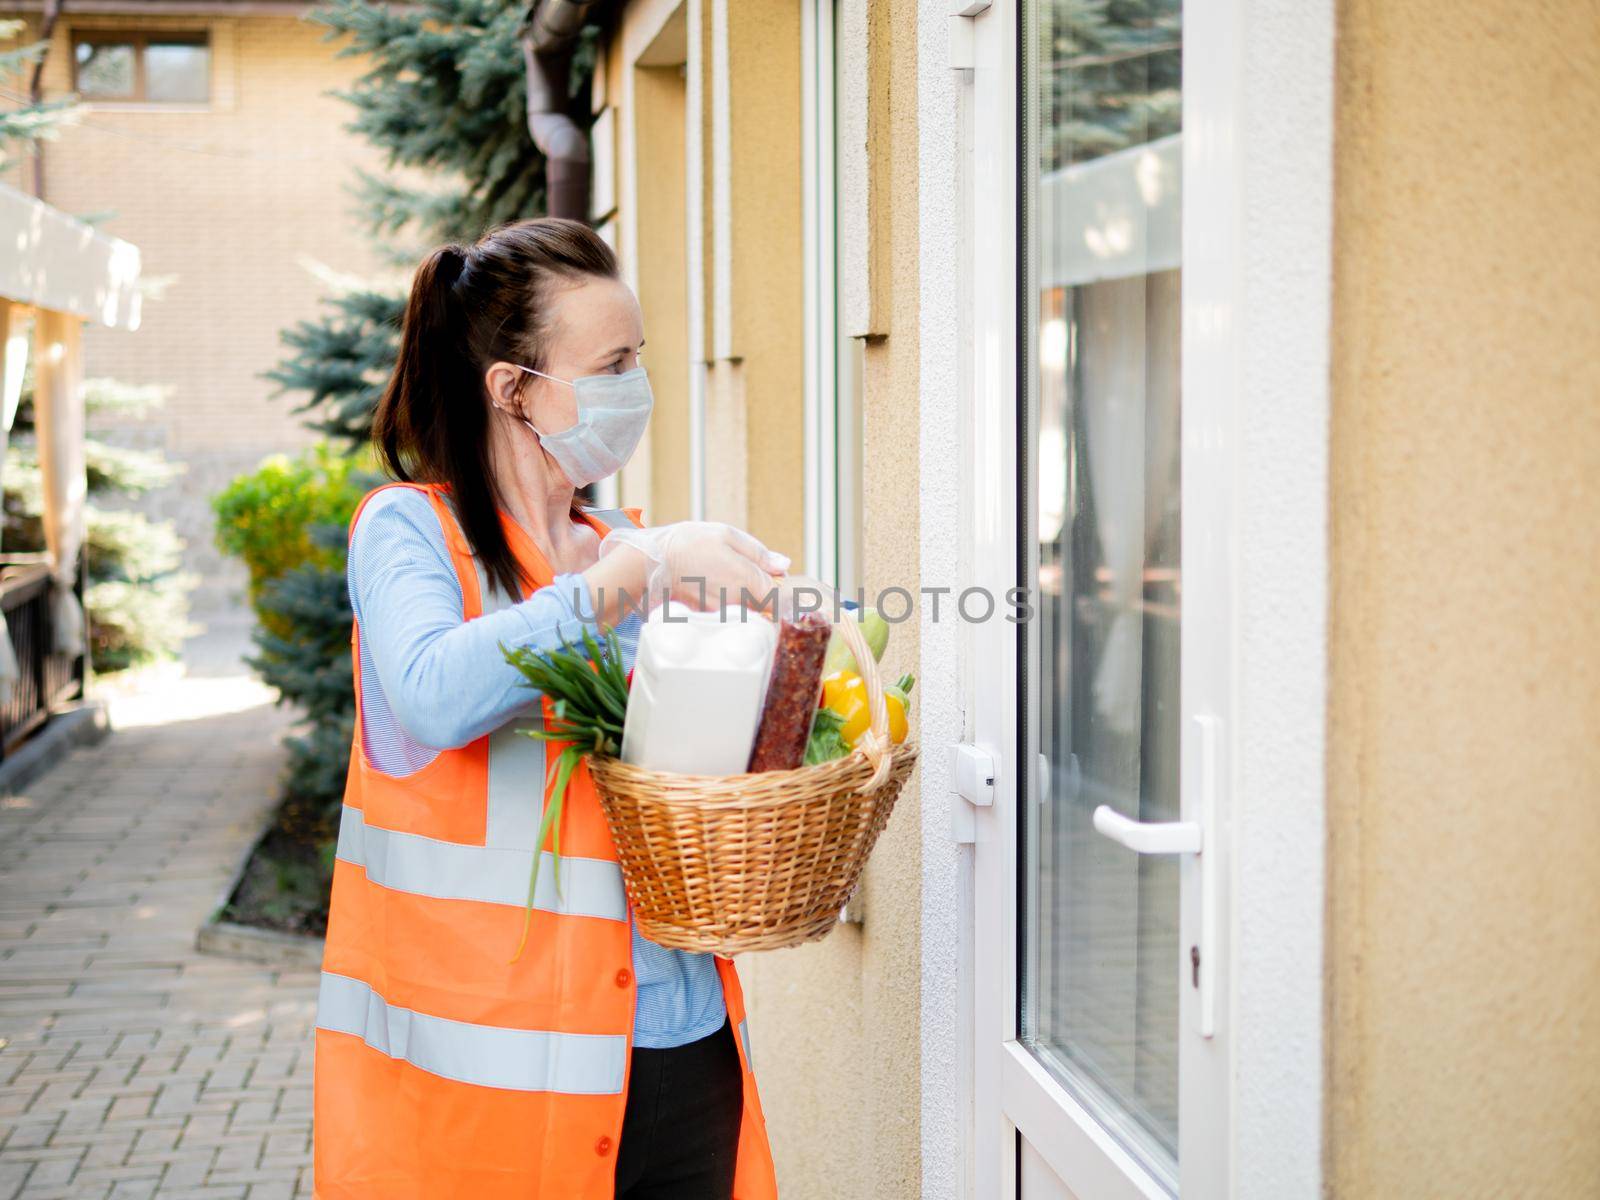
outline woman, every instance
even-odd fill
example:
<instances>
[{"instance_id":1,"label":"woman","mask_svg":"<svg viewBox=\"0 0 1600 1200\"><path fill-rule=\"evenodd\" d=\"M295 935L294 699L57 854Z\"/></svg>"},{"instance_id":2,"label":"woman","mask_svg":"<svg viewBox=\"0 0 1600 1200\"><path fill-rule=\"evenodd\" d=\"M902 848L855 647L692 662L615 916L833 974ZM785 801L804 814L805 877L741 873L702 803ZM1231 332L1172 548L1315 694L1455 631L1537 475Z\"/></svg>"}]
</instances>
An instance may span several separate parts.
<instances>
[{"instance_id":1,"label":"woman","mask_svg":"<svg viewBox=\"0 0 1600 1200\"><path fill-rule=\"evenodd\" d=\"M544 745L519 731L542 718L539 701L502 657L501 646L555 647L587 628L615 626L631 660L639 618L629 599L768 592L788 563L739 530L703 521L636 530L637 515L579 510L574 490L615 472L636 448L651 408L639 309L608 247L582 223L543 218L500 227L470 247L444 246L423 262L413 282L396 370L375 414L374 441L393 482L366 495L352 520L349 550L357 719L336 861L315 1043L315 1194L325 1200L600 1200L766 1200L777 1192L748 1052L741 995L731 959L659 948L634 930L612 844L586 771L571 779L560 827L561 888L546 857L525 950L515 960L546 779Z\"/></svg>"}]
</instances>

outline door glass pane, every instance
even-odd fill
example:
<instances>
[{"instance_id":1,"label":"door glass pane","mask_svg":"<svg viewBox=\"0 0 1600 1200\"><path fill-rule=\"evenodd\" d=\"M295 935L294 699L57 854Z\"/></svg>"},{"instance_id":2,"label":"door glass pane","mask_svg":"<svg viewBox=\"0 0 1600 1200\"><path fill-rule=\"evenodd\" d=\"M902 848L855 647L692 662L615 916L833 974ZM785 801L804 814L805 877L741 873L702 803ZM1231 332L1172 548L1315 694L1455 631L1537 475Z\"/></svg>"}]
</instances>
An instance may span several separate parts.
<instances>
[{"instance_id":1,"label":"door glass pane","mask_svg":"<svg viewBox=\"0 0 1600 1200\"><path fill-rule=\"evenodd\" d=\"M157 102L188 103L204 103L208 98L209 68L209 47L201 42L152 42L146 48L145 59L147 99Z\"/></svg>"},{"instance_id":2,"label":"door glass pane","mask_svg":"<svg viewBox=\"0 0 1600 1200\"><path fill-rule=\"evenodd\" d=\"M1026 627L1026 761L1038 764L1023 818L1024 929L1020 1022L1025 1043L1124 1143L1162 1177L1176 1177L1179 866L1174 858L1136 855L1094 831L1091 814L1101 804L1143 822L1179 817L1179 417L1181 0L1037 0L1024 8L1023 71L1026 117L1021 169L1027 281L1022 336L1028 445L1021 499L1038 614Z\"/></svg>"}]
</instances>

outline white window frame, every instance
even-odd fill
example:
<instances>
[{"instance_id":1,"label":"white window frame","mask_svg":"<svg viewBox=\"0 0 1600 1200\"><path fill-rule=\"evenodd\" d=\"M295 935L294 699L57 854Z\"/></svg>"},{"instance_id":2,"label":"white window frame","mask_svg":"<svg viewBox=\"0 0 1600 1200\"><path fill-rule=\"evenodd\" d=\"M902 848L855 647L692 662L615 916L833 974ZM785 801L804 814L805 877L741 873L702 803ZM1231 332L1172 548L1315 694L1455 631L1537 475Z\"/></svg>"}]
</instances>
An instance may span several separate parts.
<instances>
[{"instance_id":1,"label":"white window frame","mask_svg":"<svg viewBox=\"0 0 1600 1200\"><path fill-rule=\"evenodd\" d=\"M835 40L838 0L802 0L802 126L804 302L804 560L806 572L851 596L860 587L858 522L862 450L860 440L859 344L841 336L839 316L837 103Z\"/></svg>"},{"instance_id":2,"label":"white window frame","mask_svg":"<svg viewBox=\"0 0 1600 1200\"><path fill-rule=\"evenodd\" d=\"M704 0L685 0L688 35L685 71L685 128L686 182L685 219L687 234L687 323L690 375L690 518L698 521L706 518L706 390L709 365L706 352L707 292L705 285L706 257L711 251L704 238L708 166L711 150L704 136L706 108L714 101L707 84L711 66L704 55Z\"/></svg>"},{"instance_id":3,"label":"white window frame","mask_svg":"<svg viewBox=\"0 0 1600 1200\"><path fill-rule=\"evenodd\" d=\"M804 301L804 558L806 572L831 584L837 579L837 437L835 425L836 366L835 199L834 175L833 0L804 0L801 6L802 42L802 141Z\"/></svg>"},{"instance_id":4,"label":"white window frame","mask_svg":"<svg viewBox=\"0 0 1600 1200\"><path fill-rule=\"evenodd\" d=\"M1183 807L1189 818L1204 767L1198 717L1219 733L1210 753L1218 809L1209 848L1226 859L1215 941L1216 1035L1200 1038L1192 989L1181 989L1179 1193L1186 1196L1307 1197L1320 1192L1323 816L1322 748L1325 685L1327 380L1331 237L1332 0L1316 0L1256 22L1252 0L1194 1L1185 12L1183 371ZM971 920L962 972L972 1010L969 1195L991 1200L1016 1197L1019 1166L1036 1183L1042 1166L1084 1200L1170 1196L1016 1040L1016 769L1000 772L993 809L976 811ZM1016 512L1017 264L1017 0L993 0L971 23L973 68L963 106L966 215L961 263L971 282L962 434L972 447L963 501L964 583L1005 588L1019 577ZM1015 627L993 621L964 631L965 740L1000 750L1015 743L1018 713ZM1193 870L1185 869L1184 950L1194 938Z\"/></svg>"}]
</instances>

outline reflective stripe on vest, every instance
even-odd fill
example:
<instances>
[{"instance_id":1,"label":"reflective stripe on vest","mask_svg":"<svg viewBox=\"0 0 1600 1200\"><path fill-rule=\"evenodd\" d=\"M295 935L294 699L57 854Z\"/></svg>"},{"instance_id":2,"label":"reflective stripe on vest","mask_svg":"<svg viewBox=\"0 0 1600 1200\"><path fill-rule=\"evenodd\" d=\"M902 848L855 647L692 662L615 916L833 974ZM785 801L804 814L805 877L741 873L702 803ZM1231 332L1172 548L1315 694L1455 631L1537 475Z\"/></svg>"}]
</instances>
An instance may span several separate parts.
<instances>
[{"instance_id":1,"label":"reflective stripe on vest","mask_svg":"<svg viewBox=\"0 0 1600 1200\"><path fill-rule=\"evenodd\" d=\"M341 816L335 857L364 868L369 881L391 890L440 899L475 901L525 907L532 864L532 850L460 844L366 825L363 810L345 805ZM559 893L555 880L554 854L543 853L534 905L545 912L625 921L626 898L619 865L613 861L562 855ZM522 803L532 806L525 793Z\"/></svg>"},{"instance_id":2,"label":"reflective stripe on vest","mask_svg":"<svg viewBox=\"0 0 1600 1200\"><path fill-rule=\"evenodd\" d=\"M537 707L490 732L488 742L486 845L523 850L534 847L543 813L542 802L530 803L530 781L546 780L547 762L544 743L523 731L543 727L543 711ZM474 555L471 559L478 586L480 616L510 607L511 599L490 580L481 558ZM608 510L595 516L628 521L619 510ZM546 868L541 867L541 882Z\"/></svg>"},{"instance_id":3,"label":"reflective stripe on vest","mask_svg":"<svg viewBox=\"0 0 1600 1200\"><path fill-rule=\"evenodd\" d=\"M503 724L488 734L488 769L485 843L491 847L530 851L535 844L542 815L542 785L546 778L545 744L523 731L542 727L543 714L530 691L530 711ZM492 585L481 558L462 547L470 559L477 580L479 603L477 616L487 615L509 606L512 601L498 586ZM439 499L460 530L460 519L452 498L440 494ZM446 538L449 543L453 530L445 530Z\"/></svg>"},{"instance_id":4,"label":"reflective stripe on vest","mask_svg":"<svg viewBox=\"0 0 1600 1200\"><path fill-rule=\"evenodd\" d=\"M622 509L582 509L583 514L605 525L608 529L625 528L635 528L634 523Z\"/></svg>"},{"instance_id":5,"label":"reflective stripe on vest","mask_svg":"<svg viewBox=\"0 0 1600 1200\"><path fill-rule=\"evenodd\" d=\"M435 1075L468 1084L516 1090L594 1095L622 1093L627 1056L627 1036L561 1033L483 1025L445 1019L390 1005L363 981L323 971L321 978L317 1016L317 1028L359 1036L372 1048Z\"/></svg>"},{"instance_id":6,"label":"reflective stripe on vest","mask_svg":"<svg viewBox=\"0 0 1600 1200\"><path fill-rule=\"evenodd\" d=\"M489 734L486 830L487 846L529 850L535 845L542 812L542 786L547 771L543 742L522 731L542 728L543 717L531 692L529 701L535 705L526 715L502 724ZM480 558L472 557L479 588L480 616L508 607L510 602L500 588L492 586Z\"/></svg>"},{"instance_id":7,"label":"reflective stripe on vest","mask_svg":"<svg viewBox=\"0 0 1600 1200\"><path fill-rule=\"evenodd\" d=\"M741 1043L743 1047L747 1068L753 1072L753 1062L751 1058L750 1045L747 1024L747 1019L741 1019L738 1024L738 1030Z\"/></svg>"}]
</instances>

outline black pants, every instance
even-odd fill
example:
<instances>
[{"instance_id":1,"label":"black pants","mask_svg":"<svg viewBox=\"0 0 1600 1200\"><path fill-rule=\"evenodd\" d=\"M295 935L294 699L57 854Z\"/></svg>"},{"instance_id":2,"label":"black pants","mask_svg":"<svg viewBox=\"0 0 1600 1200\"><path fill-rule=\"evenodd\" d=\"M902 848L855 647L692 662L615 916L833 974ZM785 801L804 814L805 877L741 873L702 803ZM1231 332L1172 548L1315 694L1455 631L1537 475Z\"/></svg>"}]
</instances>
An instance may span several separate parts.
<instances>
[{"instance_id":1,"label":"black pants","mask_svg":"<svg viewBox=\"0 0 1600 1200\"><path fill-rule=\"evenodd\" d=\"M730 1200L743 1105L741 1068L729 1021L716 1033L683 1046L665 1049L634 1048L615 1179L617 1200Z\"/></svg>"}]
</instances>

